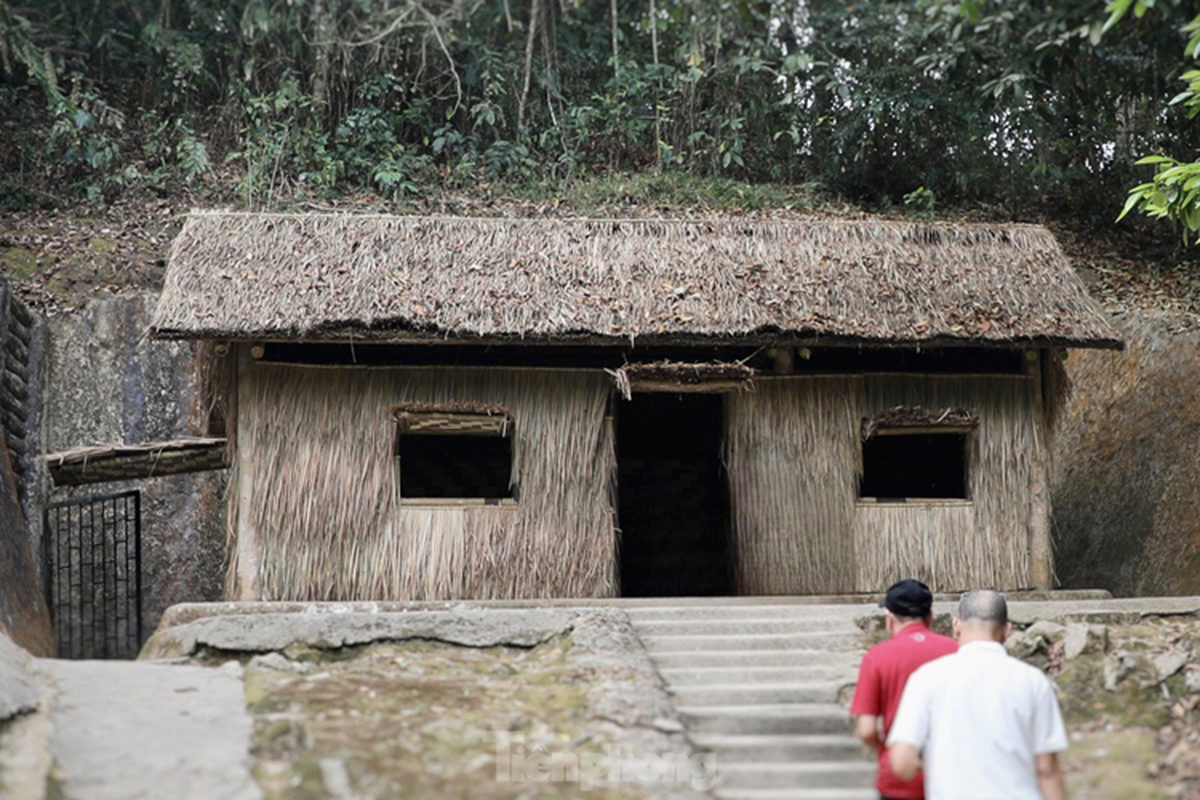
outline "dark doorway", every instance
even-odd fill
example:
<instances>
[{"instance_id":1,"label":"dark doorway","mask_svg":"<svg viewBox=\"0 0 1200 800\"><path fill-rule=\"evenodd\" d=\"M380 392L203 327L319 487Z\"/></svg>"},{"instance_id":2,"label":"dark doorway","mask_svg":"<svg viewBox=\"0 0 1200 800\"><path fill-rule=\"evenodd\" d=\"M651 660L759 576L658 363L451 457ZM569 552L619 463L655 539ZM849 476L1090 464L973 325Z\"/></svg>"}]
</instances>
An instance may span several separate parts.
<instances>
[{"instance_id":1,"label":"dark doorway","mask_svg":"<svg viewBox=\"0 0 1200 800\"><path fill-rule=\"evenodd\" d=\"M720 456L724 406L721 395L692 394L686 395L636 393L632 401L619 403L617 422L619 517L621 531L620 564L623 596L635 597L724 595L732 592L733 574L728 520L726 480Z\"/></svg>"}]
</instances>

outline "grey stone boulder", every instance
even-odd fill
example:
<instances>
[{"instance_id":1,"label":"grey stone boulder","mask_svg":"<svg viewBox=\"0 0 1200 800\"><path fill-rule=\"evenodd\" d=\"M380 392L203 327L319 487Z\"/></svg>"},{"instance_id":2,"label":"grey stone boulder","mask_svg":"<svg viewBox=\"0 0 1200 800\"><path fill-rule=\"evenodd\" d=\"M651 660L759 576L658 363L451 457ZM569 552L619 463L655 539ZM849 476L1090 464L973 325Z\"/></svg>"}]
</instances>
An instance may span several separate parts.
<instances>
[{"instance_id":1,"label":"grey stone boulder","mask_svg":"<svg viewBox=\"0 0 1200 800\"><path fill-rule=\"evenodd\" d=\"M1049 643L1053 643L1063 640L1067 628L1061 624L1047 620L1039 620L1030 626L1024 631L1031 636L1040 636Z\"/></svg>"},{"instance_id":2,"label":"grey stone boulder","mask_svg":"<svg viewBox=\"0 0 1200 800\"><path fill-rule=\"evenodd\" d=\"M1106 657L1104 664L1104 686L1107 691L1116 691L1125 681L1130 681L1143 688L1154 686L1161 682L1158 669L1148 656L1119 649Z\"/></svg>"},{"instance_id":3,"label":"grey stone boulder","mask_svg":"<svg viewBox=\"0 0 1200 800\"><path fill-rule=\"evenodd\" d=\"M1107 629L1105 625L1079 622L1067 625L1063 636L1064 646L1064 659L1071 660L1085 654L1102 653L1107 649Z\"/></svg>"},{"instance_id":4,"label":"grey stone boulder","mask_svg":"<svg viewBox=\"0 0 1200 800\"><path fill-rule=\"evenodd\" d=\"M302 673L309 673L313 667L307 663L293 660L278 652L269 652L269 653L257 655L250 659L248 666L253 668Z\"/></svg>"},{"instance_id":5,"label":"grey stone boulder","mask_svg":"<svg viewBox=\"0 0 1200 800\"><path fill-rule=\"evenodd\" d=\"M1029 630L1013 632L1005 642L1005 647L1010 656L1020 659L1027 659L1040 652L1044 652L1047 648L1047 641L1044 637Z\"/></svg>"},{"instance_id":6,"label":"grey stone boulder","mask_svg":"<svg viewBox=\"0 0 1200 800\"><path fill-rule=\"evenodd\" d=\"M1157 655L1152 658L1152 663L1155 668L1159 683L1177 674L1189 661L1187 652L1169 651Z\"/></svg>"}]
</instances>

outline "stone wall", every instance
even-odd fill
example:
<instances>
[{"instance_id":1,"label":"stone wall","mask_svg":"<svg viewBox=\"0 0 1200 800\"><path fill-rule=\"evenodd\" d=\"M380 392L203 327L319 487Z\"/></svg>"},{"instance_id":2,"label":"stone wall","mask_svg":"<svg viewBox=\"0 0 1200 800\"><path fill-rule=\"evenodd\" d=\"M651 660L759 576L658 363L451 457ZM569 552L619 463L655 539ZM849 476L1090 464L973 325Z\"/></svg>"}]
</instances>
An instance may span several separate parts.
<instances>
[{"instance_id":1,"label":"stone wall","mask_svg":"<svg viewBox=\"0 0 1200 800\"><path fill-rule=\"evenodd\" d=\"M150 442L197 434L197 396L190 343L148 341L145 334L157 296L150 294L106 296L90 303L84 311L49 319L48 371L43 426L43 452L50 453L90 444ZM225 545L224 471L216 471L51 490L47 502L139 489L142 494L142 596L143 636L148 638L166 607L178 602L220 599L224 577Z\"/></svg>"},{"instance_id":2,"label":"stone wall","mask_svg":"<svg viewBox=\"0 0 1200 800\"><path fill-rule=\"evenodd\" d=\"M54 656L54 646L48 613L41 587L40 572L34 559L24 515L18 499L17 484L11 466L11 460L5 443L0 438L0 588L0 639L4 633L37 656Z\"/></svg>"},{"instance_id":3,"label":"stone wall","mask_svg":"<svg viewBox=\"0 0 1200 800\"><path fill-rule=\"evenodd\" d=\"M0 276L0 630L37 656L54 655L54 643L41 582L41 571L35 553L38 529L37 501L41 484L36 444L40 409L44 326L11 292L8 281Z\"/></svg>"},{"instance_id":4,"label":"stone wall","mask_svg":"<svg viewBox=\"0 0 1200 800\"><path fill-rule=\"evenodd\" d=\"M1133 313L1116 319L1128 346L1124 352L1073 351L1066 362L1073 393L1063 414L1053 450L1052 489L1057 574L1063 588L1102 588L1121 596L1200 594L1200 326L1190 317Z\"/></svg>"}]
</instances>

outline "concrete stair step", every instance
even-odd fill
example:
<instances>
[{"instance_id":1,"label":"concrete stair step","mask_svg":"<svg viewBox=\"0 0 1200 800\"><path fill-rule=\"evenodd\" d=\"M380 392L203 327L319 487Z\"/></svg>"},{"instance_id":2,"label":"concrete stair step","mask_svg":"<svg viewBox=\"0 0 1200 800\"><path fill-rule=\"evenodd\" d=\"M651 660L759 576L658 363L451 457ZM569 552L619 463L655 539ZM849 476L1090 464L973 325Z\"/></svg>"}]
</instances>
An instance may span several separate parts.
<instances>
[{"instance_id":1,"label":"concrete stair step","mask_svg":"<svg viewBox=\"0 0 1200 800\"><path fill-rule=\"evenodd\" d=\"M727 759L734 761L786 762L815 761L835 761L842 760L872 763L869 753L857 738L851 735L824 734L820 735L746 735L696 734L689 739L696 750L715 753L718 764Z\"/></svg>"},{"instance_id":2,"label":"concrete stair step","mask_svg":"<svg viewBox=\"0 0 1200 800\"><path fill-rule=\"evenodd\" d=\"M713 796L721 800L878 800L879 794L873 789L843 787L845 788L797 788L769 789L735 788L716 789Z\"/></svg>"},{"instance_id":3,"label":"concrete stair step","mask_svg":"<svg viewBox=\"0 0 1200 800\"><path fill-rule=\"evenodd\" d=\"M840 762L814 762L789 764L744 762L732 763L718 761L716 767L717 785L721 787L759 789L803 788L869 788L873 786L876 775L876 766L870 763Z\"/></svg>"},{"instance_id":4,"label":"concrete stair step","mask_svg":"<svg viewBox=\"0 0 1200 800\"><path fill-rule=\"evenodd\" d=\"M676 709L689 735L712 734L848 734L851 726L850 719L843 706L831 703L708 706L692 707L683 706Z\"/></svg>"},{"instance_id":5,"label":"concrete stair step","mask_svg":"<svg viewBox=\"0 0 1200 800\"><path fill-rule=\"evenodd\" d=\"M843 659L841 664L803 664L787 666L755 667L678 667L661 669L660 674L668 684L676 688L725 684L776 683L855 680L855 672L853 662Z\"/></svg>"},{"instance_id":6,"label":"concrete stair step","mask_svg":"<svg viewBox=\"0 0 1200 800\"><path fill-rule=\"evenodd\" d=\"M721 667L728 668L780 667L845 664L854 670L862 657L858 651L846 651L832 652L820 649L777 648L748 651L729 651L698 649L647 653L660 670L680 668L696 669Z\"/></svg>"},{"instance_id":7,"label":"concrete stair step","mask_svg":"<svg viewBox=\"0 0 1200 800\"><path fill-rule=\"evenodd\" d=\"M872 608L855 605L824 606L807 604L785 603L732 604L728 603L694 604L665 603L661 605L628 605L623 608L635 623L651 620L682 619L730 619L753 618L819 619L833 618L843 620L851 624L865 613L871 613Z\"/></svg>"},{"instance_id":8,"label":"concrete stair step","mask_svg":"<svg viewBox=\"0 0 1200 800\"><path fill-rule=\"evenodd\" d=\"M861 647L857 637L840 630L803 633L779 634L736 634L715 636L703 634L665 635L638 635L649 654L688 651L713 651L732 652L789 649L814 649L845 652L857 650Z\"/></svg>"},{"instance_id":9,"label":"concrete stair step","mask_svg":"<svg viewBox=\"0 0 1200 800\"><path fill-rule=\"evenodd\" d=\"M796 703L835 703L841 684L829 681L819 682L762 683L750 684L719 684L699 686L669 686L668 691L679 705L691 707L709 706Z\"/></svg>"},{"instance_id":10,"label":"concrete stair step","mask_svg":"<svg viewBox=\"0 0 1200 800\"><path fill-rule=\"evenodd\" d=\"M826 618L750 617L741 618L732 617L715 619L699 618L653 619L634 620L633 623L640 636L694 634L705 634L710 635L772 633L788 634L839 631L848 636L857 637L862 635L862 631L846 619L831 617Z\"/></svg>"}]
</instances>

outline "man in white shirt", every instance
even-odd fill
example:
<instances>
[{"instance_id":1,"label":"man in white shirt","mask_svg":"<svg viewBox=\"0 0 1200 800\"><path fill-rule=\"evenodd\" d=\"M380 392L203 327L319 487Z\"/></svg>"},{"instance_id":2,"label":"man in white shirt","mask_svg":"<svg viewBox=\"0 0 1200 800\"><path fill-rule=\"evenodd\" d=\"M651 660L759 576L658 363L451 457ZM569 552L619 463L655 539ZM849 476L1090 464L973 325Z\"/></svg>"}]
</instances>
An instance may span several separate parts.
<instances>
[{"instance_id":1,"label":"man in white shirt","mask_svg":"<svg viewBox=\"0 0 1200 800\"><path fill-rule=\"evenodd\" d=\"M892 772L903 779L914 775L923 764L927 800L1066 800L1065 786L1057 755L1067 747L1065 728L1051 682L1040 670L1008 655L1002 645L1011 630L1005 597L996 591L978 590L964 594L953 626L960 650L920 667L907 681L887 742Z\"/></svg>"}]
</instances>

